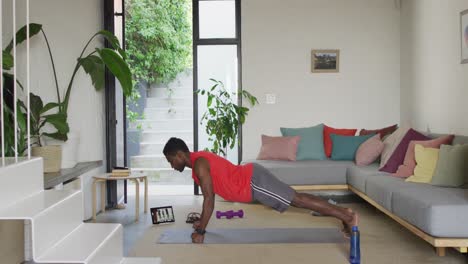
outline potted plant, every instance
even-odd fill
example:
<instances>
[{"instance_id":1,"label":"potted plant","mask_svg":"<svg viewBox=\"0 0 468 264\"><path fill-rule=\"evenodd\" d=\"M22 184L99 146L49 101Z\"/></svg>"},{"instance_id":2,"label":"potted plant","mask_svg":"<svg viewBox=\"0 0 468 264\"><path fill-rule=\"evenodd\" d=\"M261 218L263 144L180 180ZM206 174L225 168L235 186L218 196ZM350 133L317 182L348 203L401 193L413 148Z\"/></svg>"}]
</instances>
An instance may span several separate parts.
<instances>
[{"instance_id":1,"label":"potted plant","mask_svg":"<svg viewBox=\"0 0 468 264\"><path fill-rule=\"evenodd\" d=\"M226 90L224 84L220 81L213 79L209 79L215 84L209 89L200 89L196 91L197 94L206 95L207 97L207 109L202 116L200 124L205 123L205 131L209 136L208 140L213 142L213 146L208 150L217 154L221 154L226 157L227 153L227 148L233 149L237 139L240 125L244 124L249 108L242 106L238 106L234 99L237 93L232 93ZM241 96L246 99L252 107L259 103L256 97L243 89Z\"/></svg>"},{"instance_id":2,"label":"potted plant","mask_svg":"<svg viewBox=\"0 0 468 264\"><path fill-rule=\"evenodd\" d=\"M106 67L109 69L110 73L118 79L126 96L130 95L133 87L131 74L128 65L125 61L126 56L124 51L120 47L118 39L110 32L103 30L98 32L92 36L86 44L76 61L74 69L65 91L65 97L61 96L53 57L50 45L44 30L40 24L33 23L29 24L30 30L29 38L41 32L44 37L51 61L57 97L57 102L47 104L44 108L48 107L44 113L53 109L56 109L55 117L60 116L61 119L68 128L68 107L71 95L74 79L80 68L90 75L92 83L96 90L101 90L104 86L104 74ZM35 131L39 138L46 136L57 141L48 140L47 145L54 144L61 144L69 139L69 129L59 129L52 122L51 125L57 129L48 133L44 132L40 133ZM10 70L13 65L13 57L11 53L13 46L12 40L2 53L3 59L3 69ZM96 48L85 55L85 53L94 38L102 37L110 43L111 48ZM77 162L72 160L77 155L72 153L63 152L64 156L72 158L62 158L62 168L74 166ZM17 45L26 40L26 25L16 32ZM4 72L5 86L5 91L12 91L11 87L13 83L11 74ZM76 139L72 144L64 144L64 149L68 149L76 153L78 143ZM38 119L34 121L43 124L50 123L50 118L41 120L41 116L36 116ZM40 139L38 144L43 145L41 141ZM67 160L68 164L63 163ZM6 82L9 77L10 81Z\"/></svg>"}]
</instances>

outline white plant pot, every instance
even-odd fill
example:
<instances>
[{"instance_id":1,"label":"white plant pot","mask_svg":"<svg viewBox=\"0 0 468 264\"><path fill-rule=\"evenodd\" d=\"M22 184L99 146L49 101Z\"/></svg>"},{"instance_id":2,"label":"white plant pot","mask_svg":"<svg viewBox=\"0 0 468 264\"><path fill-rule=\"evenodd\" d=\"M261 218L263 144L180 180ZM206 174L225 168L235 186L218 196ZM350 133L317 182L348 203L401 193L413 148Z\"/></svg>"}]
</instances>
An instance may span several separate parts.
<instances>
[{"instance_id":1,"label":"white plant pot","mask_svg":"<svg viewBox=\"0 0 468 264\"><path fill-rule=\"evenodd\" d=\"M61 167L62 169L69 168L73 168L78 162L78 155L79 151L78 147L80 141L79 134L75 132L70 132L68 135L68 140L65 142L53 139L46 138L46 144L49 145L61 145L62 147L62 158Z\"/></svg>"}]
</instances>

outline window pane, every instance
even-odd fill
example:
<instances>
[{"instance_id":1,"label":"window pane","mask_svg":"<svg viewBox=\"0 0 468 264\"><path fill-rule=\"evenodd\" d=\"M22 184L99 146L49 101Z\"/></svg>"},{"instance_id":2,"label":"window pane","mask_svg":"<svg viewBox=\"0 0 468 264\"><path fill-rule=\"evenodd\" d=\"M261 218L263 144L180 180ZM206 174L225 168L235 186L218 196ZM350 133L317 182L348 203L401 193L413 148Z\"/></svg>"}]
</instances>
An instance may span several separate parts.
<instances>
[{"instance_id":1,"label":"window pane","mask_svg":"<svg viewBox=\"0 0 468 264\"><path fill-rule=\"evenodd\" d=\"M198 89L206 89L210 88L215 84L209 79L214 79L223 82L227 91L237 93L238 85L238 74L237 69L238 65L237 58L237 45L223 45L213 46L198 46ZM198 149L202 150L207 147L211 148L213 143L208 141L208 136L205 131L205 127L206 121L203 124L198 126L198 136L199 142ZM206 111L207 97L199 94L198 99L198 122L200 125L200 121L203 115ZM227 151L227 158L236 165L238 161L238 153L237 142L234 148ZM237 103L237 96L233 96L233 101Z\"/></svg>"},{"instance_id":2,"label":"window pane","mask_svg":"<svg viewBox=\"0 0 468 264\"><path fill-rule=\"evenodd\" d=\"M206 38L235 38L235 1L199 1L199 29L201 39Z\"/></svg>"}]
</instances>

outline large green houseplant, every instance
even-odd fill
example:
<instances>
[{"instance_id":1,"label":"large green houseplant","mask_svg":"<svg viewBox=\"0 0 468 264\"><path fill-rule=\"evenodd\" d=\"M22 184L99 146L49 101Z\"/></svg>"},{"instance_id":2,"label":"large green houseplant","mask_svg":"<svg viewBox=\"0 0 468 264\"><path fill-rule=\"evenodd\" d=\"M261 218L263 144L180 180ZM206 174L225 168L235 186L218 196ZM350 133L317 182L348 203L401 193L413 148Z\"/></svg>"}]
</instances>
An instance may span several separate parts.
<instances>
[{"instance_id":1,"label":"large green houseplant","mask_svg":"<svg viewBox=\"0 0 468 264\"><path fill-rule=\"evenodd\" d=\"M111 33L107 31L100 31L93 35L86 44L76 61L74 69L66 88L64 98L60 94L60 90L57 78L56 69L50 45L44 30L40 24L31 23L29 38L39 33L43 35L47 46L52 66L57 96L57 102L53 102L43 105L42 100L37 96L31 93L31 136L35 139L31 142L41 147L43 145L41 140L43 136L63 141L68 139L69 128L67 119L68 115L68 107L71 95L74 79L80 68L90 75L93 85L96 90L101 90L104 86L104 74L106 66L112 74L118 79L126 96L130 95L133 87L131 74L128 65L125 61L126 56L124 51L120 47L118 39ZM10 150L14 150L14 138L15 132L13 126L13 112L12 99L13 83L16 81L22 90L21 84L18 80L14 80L10 72L13 66L13 55L11 54L13 47L13 41L11 41L7 47L2 51L3 61L5 95L10 95L10 100L6 100L5 104L5 108L7 108L5 121L7 130L5 136L5 140L7 144L6 152L7 156L15 153ZM26 108L25 104L18 98L18 121L19 127L16 132L21 140L18 144L18 149L23 150L26 148L24 140L26 132L25 129L21 129L24 123ZM97 48L85 54L93 39L98 37L102 37L110 43L110 48ZM17 46L27 39L26 25L16 33ZM50 124L56 130L51 132L46 132L43 129L46 124ZM17 151L20 155L23 151Z\"/></svg>"},{"instance_id":2,"label":"large green houseplant","mask_svg":"<svg viewBox=\"0 0 468 264\"><path fill-rule=\"evenodd\" d=\"M210 89L200 89L196 91L197 94L206 95L207 97L207 109L202 116L200 124L205 124L205 130L209 137L208 140L213 142L213 147L206 149L217 154L227 155L227 148L233 149L237 140L240 125L244 124L249 111L249 108L245 106L238 106L236 101L234 99L237 94L226 90L223 82L214 79L210 79L214 84ZM244 90L241 91L241 96L247 100L252 107L259 103L256 97Z\"/></svg>"}]
</instances>

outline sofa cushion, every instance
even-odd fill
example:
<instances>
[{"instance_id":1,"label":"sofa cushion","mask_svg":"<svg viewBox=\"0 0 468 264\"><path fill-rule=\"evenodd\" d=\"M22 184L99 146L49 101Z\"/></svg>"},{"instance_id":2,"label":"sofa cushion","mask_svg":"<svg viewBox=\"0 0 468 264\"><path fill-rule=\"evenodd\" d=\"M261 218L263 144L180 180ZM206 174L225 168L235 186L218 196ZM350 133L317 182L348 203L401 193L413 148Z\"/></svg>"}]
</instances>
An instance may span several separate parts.
<instances>
[{"instance_id":1,"label":"sofa cushion","mask_svg":"<svg viewBox=\"0 0 468 264\"><path fill-rule=\"evenodd\" d=\"M434 174L432 178L431 183L433 185L448 187L458 187L464 185L464 178L468 171L468 165L466 161L468 160L468 144L458 145L453 146L449 145L442 145L440 149L439 156Z\"/></svg>"},{"instance_id":2,"label":"sofa cushion","mask_svg":"<svg viewBox=\"0 0 468 264\"><path fill-rule=\"evenodd\" d=\"M300 136L296 159L299 160L322 160L326 159L323 142L323 124L320 124L313 127L295 128L287 128L281 127L280 130L283 136Z\"/></svg>"},{"instance_id":3,"label":"sofa cushion","mask_svg":"<svg viewBox=\"0 0 468 264\"><path fill-rule=\"evenodd\" d=\"M357 129L341 129L330 127L326 125L324 125L323 133L323 137L325 153L327 157L331 157L333 143L331 138L331 134L333 134L345 136L354 136L356 133Z\"/></svg>"},{"instance_id":4,"label":"sofa cushion","mask_svg":"<svg viewBox=\"0 0 468 264\"><path fill-rule=\"evenodd\" d=\"M422 145L424 147L440 148L441 145L449 145L453 142L454 135L447 135L430 140L420 141L411 141L406 152L403 164L399 166L397 170L393 176L406 178L412 175L416 166L415 155L415 145L418 144Z\"/></svg>"},{"instance_id":5,"label":"sofa cushion","mask_svg":"<svg viewBox=\"0 0 468 264\"><path fill-rule=\"evenodd\" d=\"M398 189L408 187L412 183L405 183L403 179L390 176L387 172L386 176L380 177L368 177L366 180L365 191L366 195L385 208L390 211L392 211L392 196L394 191Z\"/></svg>"},{"instance_id":6,"label":"sofa cushion","mask_svg":"<svg viewBox=\"0 0 468 264\"><path fill-rule=\"evenodd\" d=\"M407 152L408 146L412 140L429 140L432 139L413 129L409 129L393 152L392 154L385 164L380 170L391 173L395 173L400 165L403 164L406 152Z\"/></svg>"},{"instance_id":7,"label":"sofa cushion","mask_svg":"<svg viewBox=\"0 0 468 264\"><path fill-rule=\"evenodd\" d=\"M360 130L359 135L365 135L378 133L379 134L381 139L383 139L385 136L390 134L397 130L398 126L397 124L391 126L379 129L372 130L362 129Z\"/></svg>"},{"instance_id":8,"label":"sofa cushion","mask_svg":"<svg viewBox=\"0 0 468 264\"><path fill-rule=\"evenodd\" d=\"M468 237L468 200L468 189L454 188L445 188L419 183L406 183L410 185L405 188L397 188L393 191L392 200L392 207L395 214L416 226L430 235L438 237Z\"/></svg>"},{"instance_id":9,"label":"sofa cushion","mask_svg":"<svg viewBox=\"0 0 468 264\"><path fill-rule=\"evenodd\" d=\"M363 167L355 165L350 165L347 170L347 180L348 184L362 192L365 193L366 184L366 180L371 177L378 177L382 175L388 175L387 173L378 171L379 164L375 163L373 164L368 165L370 166L365 166Z\"/></svg>"},{"instance_id":10,"label":"sofa cushion","mask_svg":"<svg viewBox=\"0 0 468 264\"><path fill-rule=\"evenodd\" d=\"M286 160L295 161L296 159L297 147L300 140L300 136L284 137L275 137L264 135L262 135L262 145L259 153L256 159L263 160Z\"/></svg>"},{"instance_id":11,"label":"sofa cushion","mask_svg":"<svg viewBox=\"0 0 468 264\"><path fill-rule=\"evenodd\" d=\"M354 161L357 150L361 144L370 138L374 136L373 134L362 136L344 136L333 134L331 134L331 138L333 143L333 147L331 157L332 160L343 160Z\"/></svg>"},{"instance_id":12,"label":"sofa cushion","mask_svg":"<svg viewBox=\"0 0 468 264\"><path fill-rule=\"evenodd\" d=\"M275 175L279 179L287 184L292 185L337 185L346 184L346 168L354 163L347 161L316 160L300 161L291 162L293 161L255 160L250 160L243 163L254 162L263 166Z\"/></svg>"},{"instance_id":13,"label":"sofa cushion","mask_svg":"<svg viewBox=\"0 0 468 264\"><path fill-rule=\"evenodd\" d=\"M380 138L380 135L375 135L364 142L359 146L356 152L355 161L358 166L367 166L371 164L378 159L381 154L382 150L383 152L384 145Z\"/></svg>"},{"instance_id":14,"label":"sofa cushion","mask_svg":"<svg viewBox=\"0 0 468 264\"><path fill-rule=\"evenodd\" d=\"M407 182L411 182L430 183L436 167L438 159L439 153L439 149L435 148L426 148L418 144L415 146L415 150L416 168L415 166L414 174L405 180Z\"/></svg>"},{"instance_id":15,"label":"sofa cushion","mask_svg":"<svg viewBox=\"0 0 468 264\"><path fill-rule=\"evenodd\" d=\"M456 135L453 140L452 145L463 144L468 144L468 136ZM428 136L435 137L445 136L448 134L438 134L434 133L436 134L431 134ZM465 177L465 183L468 184L468 174L466 174Z\"/></svg>"}]
</instances>

